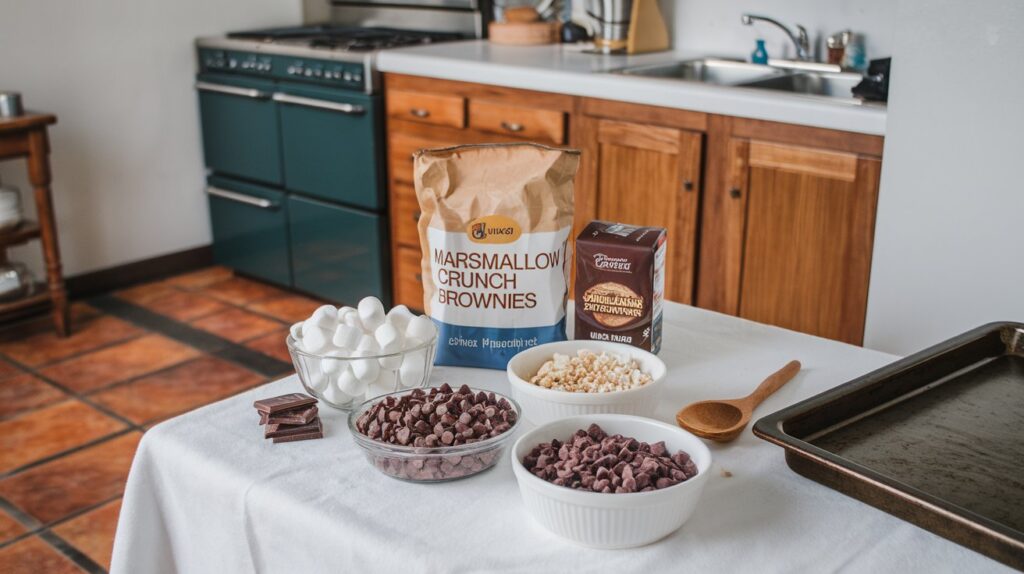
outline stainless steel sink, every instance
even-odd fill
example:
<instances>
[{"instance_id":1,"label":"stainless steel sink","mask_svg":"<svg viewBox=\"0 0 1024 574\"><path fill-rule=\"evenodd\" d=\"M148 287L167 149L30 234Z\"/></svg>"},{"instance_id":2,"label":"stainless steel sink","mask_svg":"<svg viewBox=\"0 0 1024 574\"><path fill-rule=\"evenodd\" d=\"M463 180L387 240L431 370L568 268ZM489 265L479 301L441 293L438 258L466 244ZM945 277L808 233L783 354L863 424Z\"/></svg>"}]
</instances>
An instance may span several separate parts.
<instances>
[{"instance_id":1,"label":"stainless steel sink","mask_svg":"<svg viewBox=\"0 0 1024 574\"><path fill-rule=\"evenodd\" d=\"M772 66L755 64L734 60L708 58L632 67L616 71L621 74L702 82L723 85L735 85L777 76L784 75L785 71Z\"/></svg>"},{"instance_id":2,"label":"stainless steel sink","mask_svg":"<svg viewBox=\"0 0 1024 574\"><path fill-rule=\"evenodd\" d=\"M783 91L792 93L825 96L839 98L852 98L851 89L859 83L863 78L860 74L852 73L804 73L786 74L769 78L743 83L742 87L762 88Z\"/></svg>"},{"instance_id":3,"label":"stainless steel sink","mask_svg":"<svg viewBox=\"0 0 1024 574\"><path fill-rule=\"evenodd\" d=\"M738 60L715 58L704 58L631 67L613 71L619 74L707 83L719 85L767 89L797 94L818 96L845 100L851 103L861 103L850 90L864 78L860 74L840 72L838 66L813 62L770 60L768 65L753 64Z\"/></svg>"}]
</instances>

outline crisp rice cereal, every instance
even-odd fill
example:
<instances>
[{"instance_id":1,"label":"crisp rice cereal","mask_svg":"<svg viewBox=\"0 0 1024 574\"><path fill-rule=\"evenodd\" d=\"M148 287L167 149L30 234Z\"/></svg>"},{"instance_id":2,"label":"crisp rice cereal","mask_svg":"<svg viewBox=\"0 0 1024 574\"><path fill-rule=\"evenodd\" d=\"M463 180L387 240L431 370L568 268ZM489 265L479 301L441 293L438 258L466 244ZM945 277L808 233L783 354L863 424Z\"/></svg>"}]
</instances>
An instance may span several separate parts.
<instances>
[{"instance_id":1,"label":"crisp rice cereal","mask_svg":"<svg viewBox=\"0 0 1024 574\"><path fill-rule=\"evenodd\" d=\"M637 360L603 352L599 354L586 349L582 349L574 356L555 353L552 359L544 363L536 374L530 380L531 384L550 389L570 392L597 393L623 391L649 384L653 381L652 377L641 370Z\"/></svg>"}]
</instances>

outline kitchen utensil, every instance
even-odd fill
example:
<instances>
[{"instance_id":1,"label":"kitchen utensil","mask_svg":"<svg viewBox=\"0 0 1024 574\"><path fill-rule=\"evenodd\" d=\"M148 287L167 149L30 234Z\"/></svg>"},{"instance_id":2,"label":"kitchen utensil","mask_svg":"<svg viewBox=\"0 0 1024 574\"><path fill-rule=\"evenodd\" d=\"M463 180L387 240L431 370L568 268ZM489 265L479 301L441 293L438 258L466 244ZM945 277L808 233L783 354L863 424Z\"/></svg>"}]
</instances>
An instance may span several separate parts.
<instances>
[{"instance_id":1,"label":"kitchen utensil","mask_svg":"<svg viewBox=\"0 0 1024 574\"><path fill-rule=\"evenodd\" d=\"M554 421L531 430L518 439L512 449L512 466L525 507L537 522L557 536L587 547L609 549L637 547L657 541L680 528L692 515L707 481L712 461L710 451L697 437L677 427L643 417L617 414L599 414L573 417ZM598 493L559 486L533 475L522 464L522 459L536 445L556 439L565 440L578 430L588 428L594 422L609 434L621 434L648 443L663 441L670 452L682 450L688 453L698 468L698 474L689 480L663 489L627 494Z\"/></svg>"},{"instance_id":2,"label":"kitchen utensil","mask_svg":"<svg viewBox=\"0 0 1024 574\"><path fill-rule=\"evenodd\" d=\"M616 413L644 416L652 416L659 402L664 387L663 383L667 370L665 364L655 355L647 351L625 344L584 340L574 340L549 343L532 347L517 354L509 361L506 369L512 396L523 405L525 417L535 424L543 424L562 418L587 414ZM554 354L574 355L582 349L619 355L637 360L642 370L650 375L653 380L645 385L627 390L602 393L581 393L543 388L529 382L544 363L552 358Z\"/></svg>"},{"instance_id":3,"label":"kitchen utensil","mask_svg":"<svg viewBox=\"0 0 1024 574\"><path fill-rule=\"evenodd\" d=\"M666 50L670 44L667 29L656 0L586 0L585 11L597 22L597 29L594 40L596 51L606 53L639 53Z\"/></svg>"},{"instance_id":4,"label":"kitchen utensil","mask_svg":"<svg viewBox=\"0 0 1024 574\"><path fill-rule=\"evenodd\" d=\"M765 417L754 424L754 435L784 447L788 466L796 472L1006 564L1024 570L1024 439L1021 422L1024 411L1024 323L1003 322L987 324Z\"/></svg>"},{"instance_id":5,"label":"kitchen utensil","mask_svg":"<svg viewBox=\"0 0 1024 574\"><path fill-rule=\"evenodd\" d=\"M12 91L4 91L0 90L0 117L13 117L22 115L23 111L21 97L20 93Z\"/></svg>"},{"instance_id":6,"label":"kitchen utensil","mask_svg":"<svg viewBox=\"0 0 1024 574\"><path fill-rule=\"evenodd\" d=\"M709 400L693 403L680 410L676 416L677 424L701 437L720 442L728 442L735 439L747 425L755 408L768 397L788 382L800 371L801 363L795 360L786 364L783 368L769 376L749 395L743 398L727 400Z\"/></svg>"},{"instance_id":7,"label":"kitchen utensil","mask_svg":"<svg viewBox=\"0 0 1024 574\"><path fill-rule=\"evenodd\" d=\"M395 353L343 358L305 352L299 348L292 336L288 335L286 343L300 381L306 392L320 399L323 403L340 410L349 410L373 395L373 389L380 389L377 396L396 391L425 386L430 376L436 349L436 337L418 346ZM375 383L368 384L366 393L353 396L336 392L338 386L331 378L339 378L341 373L352 368L355 362L376 361L379 366L379 374ZM324 368L325 361L335 362L331 368ZM406 380L401 377L410 375L416 377L412 380ZM395 368L387 368L391 365L400 365Z\"/></svg>"},{"instance_id":8,"label":"kitchen utensil","mask_svg":"<svg viewBox=\"0 0 1024 574\"><path fill-rule=\"evenodd\" d=\"M0 300L5 301L17 299L32 294L34 290L34 280L32 274L24 264L17 262L11 262L0 265Z\"/></svg>"},{"instance_id":9,"label":"kitchen utensil","mask_svg":"<svg viewBox=\"0 0 1024 574\"><path fill-rule=\"evenodd\" d=\"M503 433L479 442L452 446L426 447L403 446L374 440L359 432L356 427L356 422L360 415L379 401L389 396L399 397L412 391L409 389L374 398L361 404L350 412L348 419L350 434L358 446L362 448L368 461L381 472L391 477L412 482L445 482L464 478L478 474L497 464L517 430L522 419L522 409L515 401L496 392L497 399L504 398L510 402L518 415L510 429ZM449 471L446 478L415 478L417 468L429 467L438 464L447 464L455 466L457 470ZM459 472L457 465L464 464L465 473ZM474 388L474 392L482 391Z\"/></svg>"}]
</instances>

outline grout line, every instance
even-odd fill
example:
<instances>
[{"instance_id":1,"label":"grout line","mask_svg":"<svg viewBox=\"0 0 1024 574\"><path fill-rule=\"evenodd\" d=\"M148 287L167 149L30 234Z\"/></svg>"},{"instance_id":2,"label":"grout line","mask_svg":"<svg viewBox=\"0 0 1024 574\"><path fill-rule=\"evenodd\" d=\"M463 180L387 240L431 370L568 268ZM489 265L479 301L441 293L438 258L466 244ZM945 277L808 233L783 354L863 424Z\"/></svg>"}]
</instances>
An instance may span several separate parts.
<instances>
[{"instance_id":1,"label":"grout line","mask_svg":"<svg viewBox=\"0 0 1024 574\"><path fill-rule=\"evenodd\" d=\"M126 428L93 440L36 460L6 472L0 473L0 481L64 457L69 456L81 451L120 437L135 431L142 430L138 428Z\"/></svg>"},{"instance_id":2,"label":"grout line","mask_svg":"<svg viewBox=\"0 0 1024 574\"><path fill-rule=\"evenodd\" d=\"M18 508L11 503L0 497L0 509L16 517L22 516L34 525L30 526L23 524L28 530L0 544L0 549L32 536L39 534L48 529L59 526L112 502L123 498L124 492L115 495L73 511L64 516L45 524L41 523L36 519Z\"/></svg>"},{"instance_id":3,"label":"grout line","mask_svg":"<svg viewBox=\"0 0 1024 574\"><path fill-rule=\"evenodd\" d=\"M79 550L50 530L40 532L39 537L78 566L90 574L106 574L107 570Z\"/></svg>"},{"instance_id":4,"label":"grout line","mask_svg":"<svg viewBox=\"0 0 1024 574\"><path fill-rule=\"evenodd\" d=\"M107 415L130 427L139 428L137 424L105 406L94 401L87 394L76 391L40 373L32 368L12 360L9 357L8 360L43 382L65 393L70 397L81 401L89 405ZM15 416L19 416L23 413L46 408L53 405L54 403L47 404L20 410ZM102 389L95 389L98 391Z\"/></svg>"},{"instance_id":5,"label":"grout line","mask_svg":"<svg viewBox=\"0 0 1024 574\"><path fill-rule=\"evenodd\" d=\"M36 531L45 526L35 518L12 503L2 496L0 496L0 510L12 517L30 532Z\"/></svg>"},{"instance_id":6,"label":"grout line","mask_svg":"<svg viewBox=\"0 0 1024 574\"><path fill-rule=\"evenodd\" d=\"M133 323L161 335L166 336L208 354L231 362L265 377L277 377L284 376L293 371L293 365L250 348L159 314L139 306L111 296L100 296L89 301L102 311Z\"/></svg>"}]
</instances>

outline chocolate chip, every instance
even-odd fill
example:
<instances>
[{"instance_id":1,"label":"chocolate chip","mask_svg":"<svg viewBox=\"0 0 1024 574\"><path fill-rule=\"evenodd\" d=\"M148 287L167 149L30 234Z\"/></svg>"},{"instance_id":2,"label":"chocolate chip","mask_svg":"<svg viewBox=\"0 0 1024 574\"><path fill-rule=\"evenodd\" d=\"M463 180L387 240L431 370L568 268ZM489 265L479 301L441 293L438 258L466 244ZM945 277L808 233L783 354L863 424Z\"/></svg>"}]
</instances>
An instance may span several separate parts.
<instances>
[{"instance_id":1,"label":"chocolate chip","mask_svg":"<svg viewBox=\"0 0 1024 574\"><path fill-rule=\"evenodd\" d=\"M604 493L624 493L643 492L670 487L696 476L697 468L687 453L680 451L670 455L663 441L651 444L620 435L609 435L595 423L585 430L579 429L564 443L556 439L536 446L521 460L527 470L538 477L561 486Z\"/></svg>"}]
</instances>

